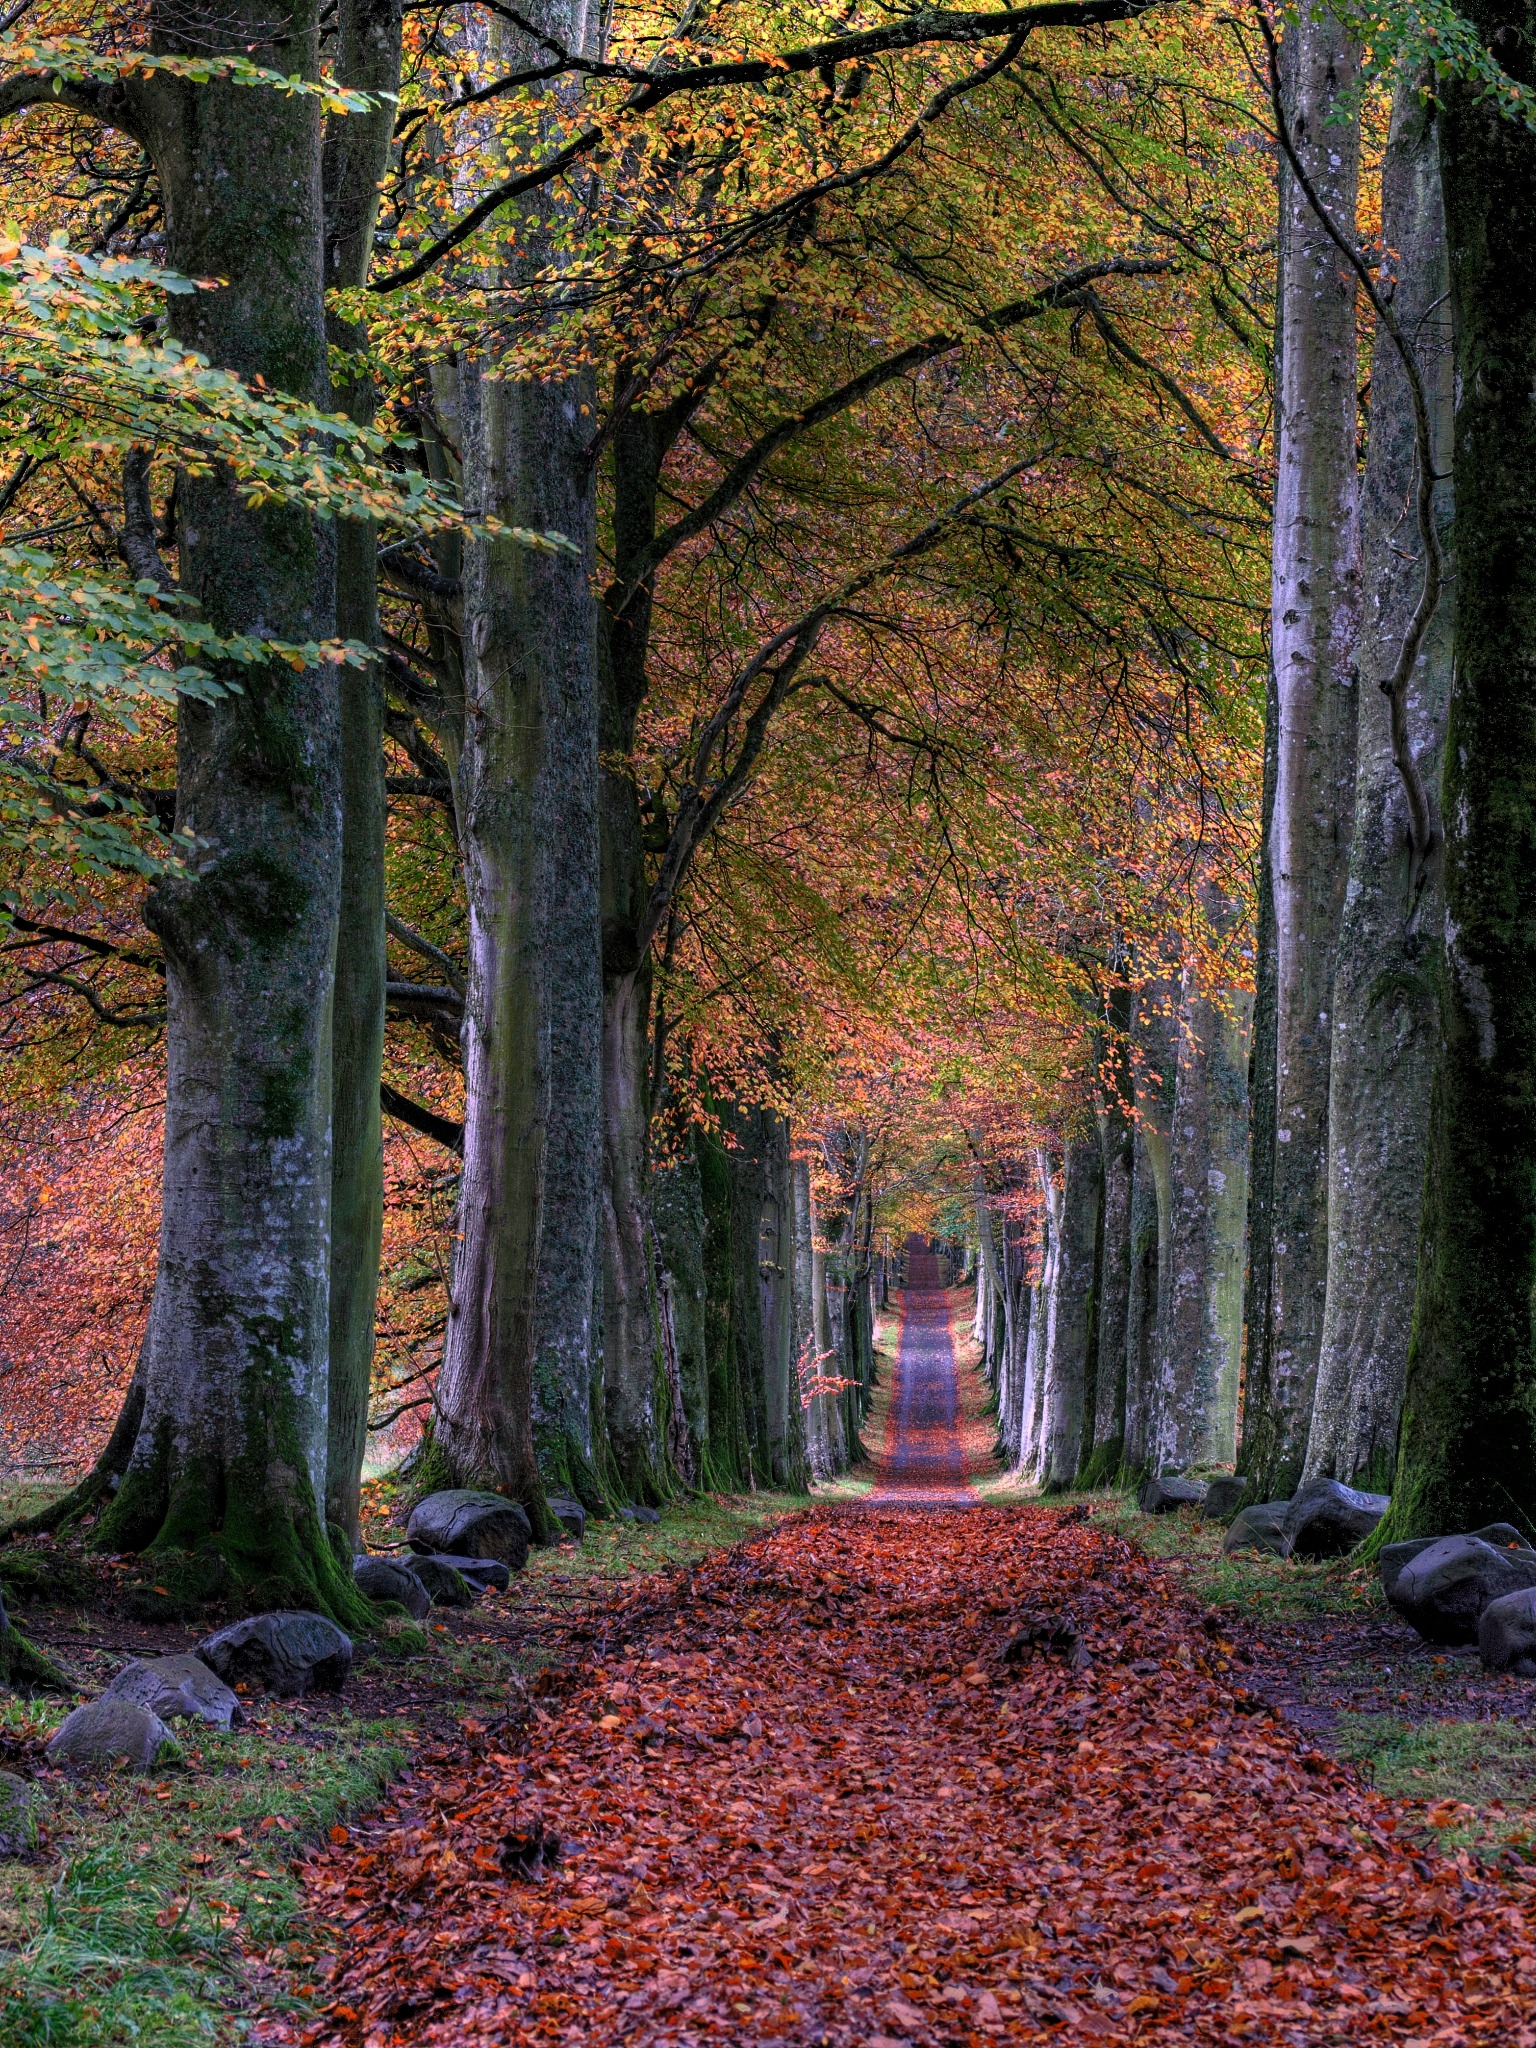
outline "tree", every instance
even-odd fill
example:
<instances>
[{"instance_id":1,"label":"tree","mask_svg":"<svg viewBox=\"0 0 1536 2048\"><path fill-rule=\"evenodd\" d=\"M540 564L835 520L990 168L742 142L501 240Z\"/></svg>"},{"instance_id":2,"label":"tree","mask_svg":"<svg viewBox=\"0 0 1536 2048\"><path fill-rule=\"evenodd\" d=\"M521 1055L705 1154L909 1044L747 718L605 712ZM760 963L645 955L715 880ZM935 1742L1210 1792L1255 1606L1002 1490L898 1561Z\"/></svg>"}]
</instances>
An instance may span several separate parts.
<instances>
[{"instance_id":1,"label":"tree","mask_svg":"<svg viewBox=\"0 0 1536 2048\"><path fill-rule=\"evenodd\" d=\"M1277 477L1274 522L1272 633L1278 719L1275 790L1268 853L1275 922L1276 996L1273 1074L1256 1075L1256 1088L1274 1096L1274 1161L1263 1174L1269 1238L1266 1318L1249 1339L1242 1464L1264 1496L1290 1493L1304 1462L1321 1334L1327 1271L1327 1116L1333 973L1346 874L1354 774L1356 692L1353 667L1360 601L1356 419L1356 277L1287 166L1281 166L1280 345L1277 391ZM1330 215L1352 234L1358 181L1359 118L1339 118L1358 74L1355 48L1335 17L1302 15L1282 44L1281 108L1296 153Z\"/></svg>"}]
</instances>

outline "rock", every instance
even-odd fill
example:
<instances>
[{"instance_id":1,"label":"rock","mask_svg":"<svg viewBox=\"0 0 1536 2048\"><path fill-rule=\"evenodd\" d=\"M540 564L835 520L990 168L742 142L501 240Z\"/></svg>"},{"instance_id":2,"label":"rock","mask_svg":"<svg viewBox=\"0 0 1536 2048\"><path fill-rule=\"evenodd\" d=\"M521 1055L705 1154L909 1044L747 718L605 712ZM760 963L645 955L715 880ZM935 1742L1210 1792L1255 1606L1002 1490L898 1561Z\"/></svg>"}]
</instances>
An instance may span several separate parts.
<instances>
[{"instance_id":1,"label":"rock","mask_svg":"<svg viewBox=\"0 0 1536 2048\"><path fill-rule=\"evenodd\" d=\"M1389 1598L1400 1572L1407 1563L1443 1538L1428 1537L1408 1540L1384 1546L1379 1557L1383 1589ZM1470 1533L1476 1538L1497 1549L1528 1549L1533 1548L1516 1528L1506 1523L1495 1523Z\"/></svg>"},{"instance_id":2,"label":"rock","mask_svg":"<svg viewBox=\"0 0 1536 2048\"><path fill-rule=\"evenodd\" d=\"M471 1584L460 1567L465 1561L441 1555L416 1555L411 1558L410 1570L428 1597L431 1605L452 1608L466 1608L471 1606L485 1589ZM505 1567L496 1567L506 1577Z\"/></svg>"},{"instance_id":3,"label":"rock","mask_svg":"<svg viewBox=\"0 0 1536 2048\"><path fill-rule=\"evenodd\" d=\"M1208 1490L1204 1482L1169 1476L1147 1478L1138 1494L1138 1507L1144 1514L1164 1514L1189 1506L1199 1507L1204 1501Z\"/></svg>"},{"instance_id":4,"label":"rock","mask_svg":"<svg viewBox=\"0 0 1536 2048\"><path fill-rule=\"evenodd\" d=\"M340 1691L352 1667L352 1641L328 1618L304 1611L281 1611L244 1619L214 1634L197 1646L196 1655L230 1685L243 1678L271 1693L295 1697L313 1691Z\"/></svg>"},{"instance_id":5,"label":"rock","mask_svg":"<svg viewBox=\"0 0 1536 2048\"><path fill-rule=\"evenodd\" d=\"M510 1584L510 1574L507 1565L495 1559L456 1556L446 1561L454 1567L475 1594L482 1595L493 1589L506 1590Z\"/></svg>"},{"instance_id":6,"label":"rock","mask_svg":"<svg viewBox=\"0 0 1536 2048\"><path fill-rule=\"evenodd\" d=\"M407 1536L412 1549L418 1553L490 1558L504 1563L517 1572L525 1567L532 1533L528 1517L521 1504L491 1492L471 1489L451 1489L429 1495L417 1504L408 1521Z\"/></svg>"},{"instance_id":7,"label":"rock","mask_svg":"<svg viewBox=\"0 0 1536 2048\"><path fill-rule=\"evenodd\" d=\"M1289 1505L1283 1528L1286 1555L1312 1559L1340 1557L1354 1549L1375 1527L1390 1505L1388 1496L1357 1491L1333 1479L1316 1479L1301 1486Z\"/></svg>"},{"instance_id":8,"label":"rock","mask_svg":"<svg viewBox=\"0 0 1536 2048\"><path fill-rule=\"evenodd\" d=\"M38 1846L38 1817L47 1802L41 1788L12 1772L0 1770L0 1859L26 1857Z\"/></svg>"},{"instance_id":9,"label":"rock","mask_svg":"<svg viewBox=\"0 0 1536 2048\"><path fill-rule=\"evenodd\" d=\"M1283 1525L1290 1503L1286 1501L1256 1504L1240 1510L1228 1527L1222 1546L1223 1554L1228 1555L1244 1550L1254 1550L1277 1556L1285 1556Z\"/></svg>"},{"instance_id":10,"label":"rock","mask_svg":"<svg viewBox=\"0 0 1536 2048\"><path fill-rule=\"evenodd\" d=\"M586 1512L581 1503L568 1496L550 1495L546 1500L550 1512L568 1535L578 1541L583 1541L586 1521Z\"/></svg>"},{"instance_id":11,"label":"rock","mask_svg":"<svg viewBox=\"0 0 1536 2048\"><path fill-rule=\"evenodd\" d=\"M412 1619L421 1620L428 1614L433 1603L431 1594L413 1568L413 1563L385 1556L366 1555L354 1558L353 1567L354 1580L359 1590L370 1600L396 1603L404 1607Z\"/></svg>"},{"instance_id":12,"label":"rock","mask_svg":"<svg viewBox=\"0 0 1536 2048\"><path fill-rule=\"evenodd\" d=\"M194 1656L181 1655L132 1660L116 1674L102 1697L125 1699L146 1707L166 1722L175 1717L199 1720L226 1729L244 1724L246 1717L238 1698L207 1665Z\"/></svg>"},{"instance_id":13,"label":"rock","mask_svg":"<svg viewBox=\"0 0 1536 2048\"><path fill-rule=\"evenodd\" d=\"M135 1701L106 1695L77 1708L68 1715L47 1745L46 1754L49 1762L129 1763L135 1770L148 1771L163 1761L174 1761L181 1753L170 1730L155 1712Z\"/></svg>"},{"instance_id":14,"label":"rock","mask_svg":"<svg viewBox=\"0 0 1536 2048\"><path fill-rule=\"evenodd\" d=\"M656 1525L661 1522L661 1515L655 1508L642 1505L629 1505L618 1509L619 1517L638 1523Z\"/></svg>"},{"instance_id":15,"label":"rock","mask_svg":"<svg viewBox=\"0 0 1536 2048\"><path fill-rule=\"evenodd\" d=\"M1522 1677L1536 1677L1536 1587L1528 1587L1492 1600L1484 1609L1478 1623L1477 1640L1483 1665L1488 1671L1509 1672Z\"/></svg>"},{"instance_id":16,"label":"rock","mask_svg":"<svg viewBox=\"0 0 1536 2048\"><path fill-rule=\"evenodd\" d=\"M1230 1521L1240 1508L1249 1489L1247 1477L1240 1475L1221 1475L1209 1481L1199 1511L1202 1519Z\"/></svg>"},{"instance_id":17,"label":"rock","mask_svg":"<svg viewBox=\"0 0 1536 2048\"><path fill-rule=\"evenodd\" d=\"M1388 1592L1389 1603L1425 1640L1442 1645L1477 1642L1480 1617L1493 1602L1536 1585L1536 1550L1497 1548L1472 1535L1457 1535L1435 1541L1402 1564Z\"/></svg>"}]
</instances>

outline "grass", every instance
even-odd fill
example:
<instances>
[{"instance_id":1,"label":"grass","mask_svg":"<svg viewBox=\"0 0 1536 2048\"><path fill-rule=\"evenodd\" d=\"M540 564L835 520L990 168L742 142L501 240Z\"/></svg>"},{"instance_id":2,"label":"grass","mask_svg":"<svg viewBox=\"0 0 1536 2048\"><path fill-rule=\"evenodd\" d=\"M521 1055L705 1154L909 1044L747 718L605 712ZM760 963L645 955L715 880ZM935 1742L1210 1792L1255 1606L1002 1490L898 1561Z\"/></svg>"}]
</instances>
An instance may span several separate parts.
<instances>
[{"instance_id":1,"label":"grass","mask_svg":"<svg viewBox=\"0 0 1536 2048\"><path fill-rule=\"evenodd\" d=\"M1409 1805L1409 1820L1426 1834L1432 1829L1441 1847L1451 1851L1464 1847L1482 1858L1513 1850L1524 1860L1536 1860L1536 1729L1527 1723L1499 1720L1441 1720L1410 1724L1389 1716L1343 1713L1335 1730L1335 1746L1386 1795Z\"/></svg>"},{"instance_id":2,"label":"grass","mask_svg":"<svg viewBox=\"0 0 1536 2048\"><path fill-rule=\"evenodd\" d=\"M0 2039L10 2048L173 2048L233 2038L254 1997L248 1957L259 1951L274 1965L302 1968L308 1959L300 1889L289 1863L297 1849L373 1801L403 1762L402 1728L336 1718L311 1728L298 1705L272 1701L250 1727L228 1732L182 1724L185 1764L156 1778L118 1774L51 1781L42 1817L43 1863L0 1862ZM45 1736L67 1709L10 1701L0 1712L0 1736Z\"/></svg>"},{"instance_id":3,"label":"grass","mask_svg":"<svg viewBox=\"0 0 1536 2048\"><path fill-rule=\"evenodd\" d=\"M0 1861L0 2043L9 2048L177 2048L236 2041L259 1998L271 2003L274 1983L297 1981L315 1957L294 1862L305 1846L375 1802L405 1761L416 1732L414 1713L377 1720L307 1712L306 1703L262 1699L251 1726L228 1733L178 1722L185 1760L152 1778L123 1774L49 1779L36 1859ZM658 1526L619 1520L590 1522L583 1544L534 1552L509 1597L574 1581L614 1583L679 1567L746 1539L808 1502L805 1497L766 1493L684 1496L668 1505ZM505 1699L509 1672L545 1661L534 1646L516 1656L491 1641L461 1641L437 1627L395 1620L375 1631L358 1672L409 1658L418 1688L426 1665L439 1707L483 1710ZM0 1753L47 1737L67 1710L67 1703L0 1703ZM367 1488L371 1542L395 1536L408 1491L386 1480ZM12 1487L0 1498L0 1514L36 1507L47 1494Z\"/></svg>"}]
</instances>

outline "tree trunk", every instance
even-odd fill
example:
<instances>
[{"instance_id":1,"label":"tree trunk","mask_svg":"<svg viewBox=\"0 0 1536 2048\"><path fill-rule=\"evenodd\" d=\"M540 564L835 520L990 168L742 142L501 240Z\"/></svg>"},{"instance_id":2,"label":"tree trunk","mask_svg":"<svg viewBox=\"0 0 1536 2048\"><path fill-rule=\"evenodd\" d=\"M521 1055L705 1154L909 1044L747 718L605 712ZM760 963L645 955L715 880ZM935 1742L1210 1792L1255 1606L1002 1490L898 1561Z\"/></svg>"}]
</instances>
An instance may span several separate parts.
<instances>
[{"instance_id":1,"label":"tree trunk","mask_svg":"<svg viewBox=\"0 0 1536 2048\"><path fill-rule=\"evenodd\" d=\"M701 1131L694 1138L704 1216L705 1340L708 1380L708 1435L701 1463L703 1482L716 1490L733 1491L745 1483L747 1468L747 1434L742 1392L735 1365L736 1257L735 1253L733 1182L728 1152L716 1138Z\"/></svg>"},{"instance_id":2,"label":"tree trunk","mask_svg":"<svg viewBox=\"0 0 1536 2048\"><path fill-rule=\"evenodd\" d=\"M1031 1478L1040 1478L1044 1451L1045 1386L1061 1249L1062 1189L1057 1184L1055 1164L1048 1146L1035 1147L1034 1163L1041 1204L1041 1262L1039 1278L1032 1294L1019 1407L1019 1424L1015 1458L1018 1468Z\"/></svg>"},{"instance_id":3,"label":"tree trunk","mask_svg":"<svg viewBox=\"0 0 1536 2048\"><path fill-rule=\"evenodd\" d=\"M1327 1476L1385 1491L1390 1485L1412 1318L1433 1065L1438 1034L1437 987L1444 918L1441 861L1432 857L1417 888L1406 795L1393 753L1389 700L1376 683L1392 674L1423 584L1424 560L1413 507L1418 467L1408 378L1391 340L1381 333L1372 360L1370 433L1362 512L1367 608L1359 656L1360 692L1354 827L1334 989L1329 1121L1328 1286L1305 1477ZM1399 83L1383 172L1383 287L1391 286L1394 317L1414 345L1430 405L1437 466L1448 470L1454 429L1453 369L1437 115L1412 79ZM1439 791L1454 630L1453 593L1445 591L1411 682L1407 708L1410 743L1428 788ZM1449 547L1451 498L1448 481L1437 494L1436 514Z\"/></svg>"},{"instance_id":4,"label":"tree trunk","mask_svg":"<svg viewBox=\"0 0 1536 2048\"><path fill-rule=\"evenodd\" d=\"M435 1431L436 1477L499 1486L525 1503L537 1534L551 1533L540 1468L596 1505L601 1497L589 1410L596 1268L600 1045L597 796L597 618L595 600L595 490L588 450L593 393L590 377L509 381L471 363L460 372L460 407L466 506L488 517L565 536L575 552L532 552L500 542L477 542L466 555L463 603L467 714L457 776L469 922L469 970L464 1025L466 1116L457 1249ZM546 192L526 202L511 276L520 282L558 262L561 199ZM585 7L544 0L536 25L578 49L587 35ZM530 62L539 48L531 34L498 28L499 54L510 63ZM549 100L529 102L524 140L536 145L557 122Z\"/></svg>"},{"instance_id":5,"label":"tree trunk","mask_svg":"<svg viewBox=\"0 0 1536 2048\"><path fill-rule=\"evenodd\" d=\"M1134 1477L1152 1468L1156 1453L1156 1369L1160 1353L1158 1333L1170 1299L1173 1231L1170 1144L1177 1068L1174 984L1160 977L1145 984L1135 998L1131 1022L1132 1078L1136 1126L1132 1168L1131 1221L1131 1288L1127 1320L1124 1469Z\"/></svg>"},{"instance_id":6,"label":"tree trunk","mask_svg":"<svg viewBox=\"0 0 1536 2048\"><path fill-rule=\"evenodd\" d=\"M380 1090L384 1041L386 979L384 864L387 815L383 753L383 687L377 664L341 673L339 697L342 810L342 870L332 1026L332 1150L326 1518L352 1550L358 1546L361 1475L366 1449L383 1215L383 1153ZM364 285L372 254L378 195L392 137L401 48L401 0L341 0L334 71L342 84L380 95L370 112L332 117L324 142L325 277L331 289ZM337 530L337 634L375 647L379 640L376 531L372 522L348 521ZM376 404L373 379L365 373L348 379L336 394L353 420L371 422ZM332 316L327 328L332 346L355 354L367 346L367 334Z\"/></svg>"},{"instance_id":7,"label":"tree trunk","mask_svg":"<svg viewBox=\"0 0 1536 2048\"><path fill-rule=\"evenodd\" d=\"M110 1548L200 1553L179 1593L229 1591L252 1603L359 1615L364 1609L324 1533L329 1292L331 1009L342 851L338 694L334 669L298 672L278 663L239 674L240 692L208 706L183 701L178 713L177 824L201 842L189 872L156 885L145 910L166 951L167 1103L159 1264L146 1344L144 1414L133 1456L96 1539ZM132 87L133 116L159 172L166 213L166 260L184 273L225 283L168 302L171 331L215 362L321 404L328 402L318 102L272 94L257 108L247 87L152 78ZM335 536L296 508L249 506L223 476L184 474L179 489L182 584L218 630L323 640L335 631ZM254 13L237 5L214 14L183 10L158 49L235 52L286 74L317 75L315 16L309 6Z\"/></svg>"},{"instance_id":8,"label":"tree trunk","mask_svg":"<svg viewBox=\"0 0 1536 2048\"><path fill-rule=\"evenodd\" d=\"M1117 1066L1116 1082L1096 1089L1096 1119L1103 1189L1092 1441L1080 1480L1085 1487L1108 1484L1122 1463L1125 1430L1126 1366L1132 1268L1131 1247L1131 1207L1134 1137L1130 1108L1135 1090L1128 1059L1130 1006L1128 990L1114 993L1109 1021L1114 1036L1110 1050Z\"/></svg>"},{"instance_id":9,"label":"tree trunk","mask_svg":"<svg viewBox=\"0 0 1536 2048\"><path fill-rule=\"evenodd\" d=\"M1046 1350L1043 1434L1039 1463L1041 1485L1047 1490L1061 1490L1073 1484L1081 1461L1102 1187L1102 1161L1096 1132L1075 1137L1066 1145L1060 1206L1059 1241Z\"/></svg>"},{"instance_id":10,"label":"tree trunk","mask_svg":"<svg viewBox=\"0 0 1536 2048\"><path fill-rule=\"evenodd\" d=\"M1230 1464L1235 1456L1242 1331L1248 1123L1247 1048L1250 1002L1231 993L1202 994L1192 964L1186 967L1180 1012L1169 1160L1171 1231L1166 1312L1159 1317L1151 1463L1156 1471L1186 1472L1197 1464ZM1218 929L1230 923L1235 909L1206 884L1201 892L1211 924Z\"/></svg>"},{"instance_id":11,"label":"tree trunk","mask_svg":"<svg viewBox=\"0 0 1536 2048\"><path fill-rule=\"evenodd\" d=\"M1302 1472L1320 1349L1327 1269L1327 1120L1333 976L1352 821L1357 690L1353 666L1360 614L1356 389L1355 278L1293 177L1281 170L1283 341L1277 399L1278 469L1273 541L1272 644L1279 713L1276 789L1269 843L1276 939L1276 1123L1271 1199L1270 1323L1263 1382L1249 1378L1245 1464L1262 1494L1291 1493ZM1358 119L1329 120L1357 79L1357 54L1336 19L1302 15L1282 46L1282 88L1289 134L1315 189L1344 236L1355 234L1359 149Z\"/></svg>"},{"instance_id":12,"label":"tree trunk","mask_svg":"<svg viewBox=\"0 0 1536 2048\"><path fill-rule=\"evenodd\" d=\"M1441 153L1458 389L1453 470L1457 579L1454 675L1445 748L1445 953L1440 990L1440 1042L1431 1109L1418 1286L1392 1509L1381 1531L1390 1537L1473 1527L1496 1516L1536 1529L1536 1350L1531 1317L1536 1274L1536 549L1536 407L1536 249L1529 230L1536 203L1536 138L1520 121L1504 118L1469 85L1445 81ZM1465 13L1528 95L1536 81L1536 12L1472 0Z\"/></svg>"},{"instance_id":13,"label":"tree trunk","mask_svg":"<svg viewBox=\"0 0 1536 2048\"><path fill-rule=\"evenodd\" d=\"M652 1192L652 1213L664 1271L658 1284L665 1287L676 1359L687 1448L682 1469L696 1477L707 1464L709 1443L709 1392L706 1329L705 1223L699 1167L691 1152L655 1174Z\"/></svg>"}]
</instances>

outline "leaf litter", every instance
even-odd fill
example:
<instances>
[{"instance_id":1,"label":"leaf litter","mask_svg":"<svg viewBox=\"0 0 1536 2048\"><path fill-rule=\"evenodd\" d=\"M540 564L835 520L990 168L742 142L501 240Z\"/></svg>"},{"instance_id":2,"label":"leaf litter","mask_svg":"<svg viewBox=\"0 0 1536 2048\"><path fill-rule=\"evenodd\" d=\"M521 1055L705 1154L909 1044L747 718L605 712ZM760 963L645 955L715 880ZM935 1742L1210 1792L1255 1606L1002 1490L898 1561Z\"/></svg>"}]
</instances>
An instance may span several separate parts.
<instances>
[{"instance_id":1,"label":"leaf litter","mask_svg":"<svg viewBox=\"0 0 1536 2048\"><path fill-rule=\"evenodd\" d=\"M309 1901L337 1954L321 2010L266 2023L260 2039L313 2048L528 2042L974 2044L992 2041L1536 2046L1536 1902L1518 1870L1493 1874L1398 1833L1399 1811L1243 1687L1219 1630L1134 1546L1083 1517L1031 1507L959 1511L816 1508L690 1571L616 1599L587 1623L579 1661L543 1676L521 1723L467 1724L462 1744L423 1756L381 1813L307 1865Z\"/></svg>"}]
</instances>

